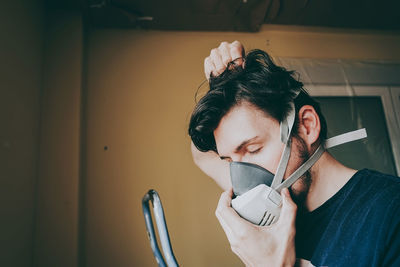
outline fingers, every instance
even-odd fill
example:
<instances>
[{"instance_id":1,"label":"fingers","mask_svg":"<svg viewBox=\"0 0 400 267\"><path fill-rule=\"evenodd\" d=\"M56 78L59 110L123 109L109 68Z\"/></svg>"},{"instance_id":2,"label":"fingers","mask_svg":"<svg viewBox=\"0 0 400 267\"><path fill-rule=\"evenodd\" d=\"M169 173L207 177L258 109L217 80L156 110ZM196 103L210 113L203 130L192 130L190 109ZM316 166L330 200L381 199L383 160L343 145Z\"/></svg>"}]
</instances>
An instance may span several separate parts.
<instances>
[{"instance_id":1,"label":"fingers","mask_svg":"<svg viewBox=\"0 0 400 267\"><path fill-rule=\"evenodd\" d=\"M206 78L209 79L211 75L217 76L221 74L227 67L230 62L236 59L244 56L244 49L242 44L238 41L234 41L233 43L222 42L219 47L211 50L210 56L205 59L204 64L204 69ZM236 62L239 65L243 66L243 60L241 59Z\"/></svg>"},{"instance_id":2,"label":"fingers","mask_svg":"<svg viewBox=\"0 0 400 267\"><path fill-rule=\"evenodd\" d=\"M233 193L233 189L231 188L227 189L229 190L224 191L221 195L217 208L217 209L221 207L230 207L230 204L232 199Z\"/></svg>"},{"instance_id":3,"label":"fingers","mask_svg":"<svg viewBox=\"0 0 400 267\"><path fill-rule=\"evenodd\" d=\"M222 42L218 48L219 53L221 54L221 58L224 69L227 67L228 63L232 61L233 59L230 50L230 45L226 42Z\"/></svg>"},{"instance_id":4,"label":"fingers","mask_svg":"<svg viewBox=\"0 0 400 267\"><path fill-rule=\"evenodd\" d=\"M227 237L230 243L233 241L233 237L234 233L227 220L227 213L229 218L233 216L229 214L229 213L231 194L232 189L231 189L222 193L219 201L217 207L215 214Z\"/></svg>"},{"instance_id":5,"label":"fingers","mask_svg":"<svg viewBox=\"0 0 400 267\"><path fill-rule=\"evenodd\" d=\"M230 205L233 193L233 189L231 189L221 194L221 196L215 213L224 231L227 236L230 243L233 244L237 241L238 237L240 238L242 234L244 235L248 228L253 226L252 225L240 217L234 210Z\"/></svg>"},{"instance_id":6,"label":"fingers","mask_svg":"<svg viewBox=\"0 0 400 267\"><path fill-rule=\"evenodd\" d=\"M204 63L204 69L205 75L207 79L208 81L210 77L210 75L216 68L211 58L212 57L206 57Z\"/></svg>"},{"instance_id":7,"label":"fingers","mask_svg":"<svg viewBox=\"0 0 400 267\"><path fill-rule=\"evenodd\" d=\"M222 61L222 58L221 53L218 48L215 48L211 50L211 54L210 55L211 59L213 62L216 68L217 69L213 70L213 74L218 75L222 73L226 67Z\"/></svg>"},{"instance_id":8,"label":"fingers","mask_svg":"<svg viewBox=\"0 0 400 267\"><path fill-rule=\"evenodd\" d=\"M280 216L278 220L277 224L286 224L291 226L294 225L297 211L297 206L293 201L287 188L283 188L281 192L282 202L282 208Z\"/></svg>"},{"instance_id":9,"label":"fingers","mask_svg":"<svg viewBox=\"0 0 400 267\"><path fill-rule=\"evenodd\" d=\"M243 45L238 41L234 41L234 42L230 44L229 49L230 47L230 52L232 60L234 60L238 58L243 57L245 53Z\"/></svg>"}]
</instances>

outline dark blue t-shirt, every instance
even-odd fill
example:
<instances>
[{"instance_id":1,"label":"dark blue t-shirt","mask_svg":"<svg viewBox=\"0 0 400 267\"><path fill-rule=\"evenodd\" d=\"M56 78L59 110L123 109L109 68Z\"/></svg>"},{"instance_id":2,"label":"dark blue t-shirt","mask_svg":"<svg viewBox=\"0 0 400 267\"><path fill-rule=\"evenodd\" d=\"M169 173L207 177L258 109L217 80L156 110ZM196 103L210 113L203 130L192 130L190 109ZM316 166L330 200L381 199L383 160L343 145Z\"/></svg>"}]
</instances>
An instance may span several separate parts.
<instances>
[{"instance_id":1,"label":"dark blue t-shirt","mask_svg":"<svg viewBox=\"0 0 400 267\"><path fill-rule=\"evenodd\" d=\"M400 178L380 173L375 171L365 169L358 172L332 197L319 207L311 212L298 212L296 224L296 257L310 261L315 266L400 266Z\"/></svg>"}]
</instances>

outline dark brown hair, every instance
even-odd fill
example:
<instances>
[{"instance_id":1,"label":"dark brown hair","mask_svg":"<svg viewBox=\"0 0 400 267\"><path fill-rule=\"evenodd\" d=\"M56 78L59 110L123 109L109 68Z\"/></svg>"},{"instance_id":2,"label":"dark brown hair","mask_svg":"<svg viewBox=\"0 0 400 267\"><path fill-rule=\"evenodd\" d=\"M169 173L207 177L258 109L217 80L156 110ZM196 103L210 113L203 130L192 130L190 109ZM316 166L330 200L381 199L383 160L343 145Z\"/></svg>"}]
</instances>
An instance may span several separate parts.
<instances>
[{"instance_id":1,"label":"dark brown hair","mask_svg":"<svg viewBox=\"0 0 400 267\"><path fill-rule=\"evenodd\" d=\"M230 109L244 101L253 105L279 121L281 121L286 117L290 107L290 102L294 101L297 113L302 106L307 105L313 106L319 116L321 123L320 142L326 139L327 129L326 122L322 114L318 103L308 95L308 94L303 88L303 84L293 77L294 71L288 71L284 68L276 65L267 53L261 50L252 50L244 57L245 67L232 65L228 68L220 75L216 77L211 77L209 83L210 89L199 101L196 105L191 117L188 132L193 142L198 149L203 152L211 150L217 152L216 144L213 133L222 118ZM293 134L297 136L297 115Z\"/></svg>"}]
</instances>

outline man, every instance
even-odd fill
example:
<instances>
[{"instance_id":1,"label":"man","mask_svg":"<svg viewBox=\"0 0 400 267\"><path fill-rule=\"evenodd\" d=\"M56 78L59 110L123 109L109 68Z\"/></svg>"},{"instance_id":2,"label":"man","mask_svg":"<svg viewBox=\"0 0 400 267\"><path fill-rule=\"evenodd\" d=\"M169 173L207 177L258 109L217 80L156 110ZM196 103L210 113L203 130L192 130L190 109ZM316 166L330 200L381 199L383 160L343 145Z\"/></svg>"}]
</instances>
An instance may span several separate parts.
<instances>
[{"instance_id":1,"label":"man","mask_svg":"<svg viewBox=\"0 0 400 267\"><path fill-rule=\"evenodd\" d=\"M216 211L216 215L227 236L233 251L248 266L355 266L400 266L400 178L365 169L359 171L346 167L325 151L320 158L305 175L291 186L289 191L285 189L281 191L282 200L282 211L279 220L271 226L257 226L241 218L230 206L233 195L230 182L229 161L246 162L258 165L275 174L285 145L280 141L280 123L287 115L290 109L290 103L294 102L296 115L291 137L292 144L289 161L283 178L286 179L313 154L320 144L324 144L326 138L327 126L318 104L302 88L302 83L293 78L292 72L275 65L267 53L260 50L253 50L244 57L244 47L236 41L231 44L224 42L205 59L205 73L210 85L210 90L197 104L192 115L189 127L189 134L192 139L192 150L194 161L205 173L211 177L226 191L222 194Z\"/></svg>"}]
</instances>

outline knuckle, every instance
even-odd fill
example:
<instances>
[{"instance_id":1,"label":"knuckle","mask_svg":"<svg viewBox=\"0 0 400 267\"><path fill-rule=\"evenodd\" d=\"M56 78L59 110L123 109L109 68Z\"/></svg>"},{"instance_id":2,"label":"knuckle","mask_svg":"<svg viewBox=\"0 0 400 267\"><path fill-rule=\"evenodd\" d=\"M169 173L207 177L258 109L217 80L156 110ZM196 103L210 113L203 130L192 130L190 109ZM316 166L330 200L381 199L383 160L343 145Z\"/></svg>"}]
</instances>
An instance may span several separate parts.
<instances>
[{"instance_id":1,"label":"knuckle","mask_svg":"<svg viewBox=\"0 0 400 267\"><path fill-rule=\"evenodd\" d=\"M229 240L230 245L232 249L238 250L241 244L241 240L236 236L238 235L234 235L230 237Z\"/></svg>"},{"instance_id":2,"label":"knuckle","mask_svg":"<svg viewBox=\"0 0 400 267\"><path fill-rule=\"evenodd\" d=\"M241 48L242 46L242 45L239 41L235 40L235 41L231 43L231 47L237 48Z\"/></svg>"},{"instance_id":3,"label":"knuckle","mask_svg":"<svg viewBox=\"0 0 400 267\"><path fill-rule=\"evenodd\" d=\"M290 211L294 213L296 213L298 208L297 207L296 205L292 204L289 206Z\"/></svg>"},{"instance_id":4,"label":"knuckle","mask_svg":"<svg viewBox=\"0 0 400 267\"><path fill-rule=\"evenodd\" d=\"M215 212L215 217L219 220L221 217L220 212L218 211Z\"/></svg>"},{"instance_id":5,"label":"knuckle","mask_svg":"<svg viewBox=\"0 0 400 267\"><path fill-rule=\"evenodd\" d=\"M218 49L217 48L213 48L211 51L211 55L214 55L218 53Z\"/></svg>"},{"instance_id":6,"label":"knuckle","mask_svg":"<svg viewBox=\"0 0 400 267\"><path fill-rule=\"evenodd\" d=\"M288 207L293 210L297 210L297 205L292 202L293 203L289 202L288 205L289 203Z\"/></svg>"},{"instance_id":7,"label":"knuckle","mask_svg":"<svg viewBox=\"0 0 400 267\"><path fill-rule=\"evenodd\" d=\"M221 66L219 66L216 70L218 73L219 74L223 73L225 70L225 66L223 65Z\"/></svg>"},{"instance_id":8,"label":"knuckle","mask_svg":"<svg viewBox=\"0 0 400 267\"><path fill-rule=\"evenodd\" d=\"M221 42L219 46L220 47L225 47L229 45L228 42L224 41L225 42Z\"/></svg>"},{"instance_id":9,"label":"knuckle","mask_svg":"<svg viewBox=\"0 0 400 267\"><path fill-rule=\"evenodd\" d=\"M231 244L230 246L232 253L233 251L236 255L238 252L238 248L237 244Z\"/></svg>"},{"instance_id":10,"label":"knuckle","mask_svg":"<svg viewBox=\"0 0 400 267\"><path fill-rule=\"evenodd\" d=\"M222 192L220 196L220 200L225 199L227 196L227 192L225 191L223 192Z\"/></svg>"},{"instance_id":11,"label":"knuckle","mask_svg":"<svg viewBox=\"0 0 400 267\"><path fill-rule=\"evenodd\" d=\"M219 207L217 207L215 211L215 215L218 219L221 213L221 208Z\"/></svg>"}]
</instances>

